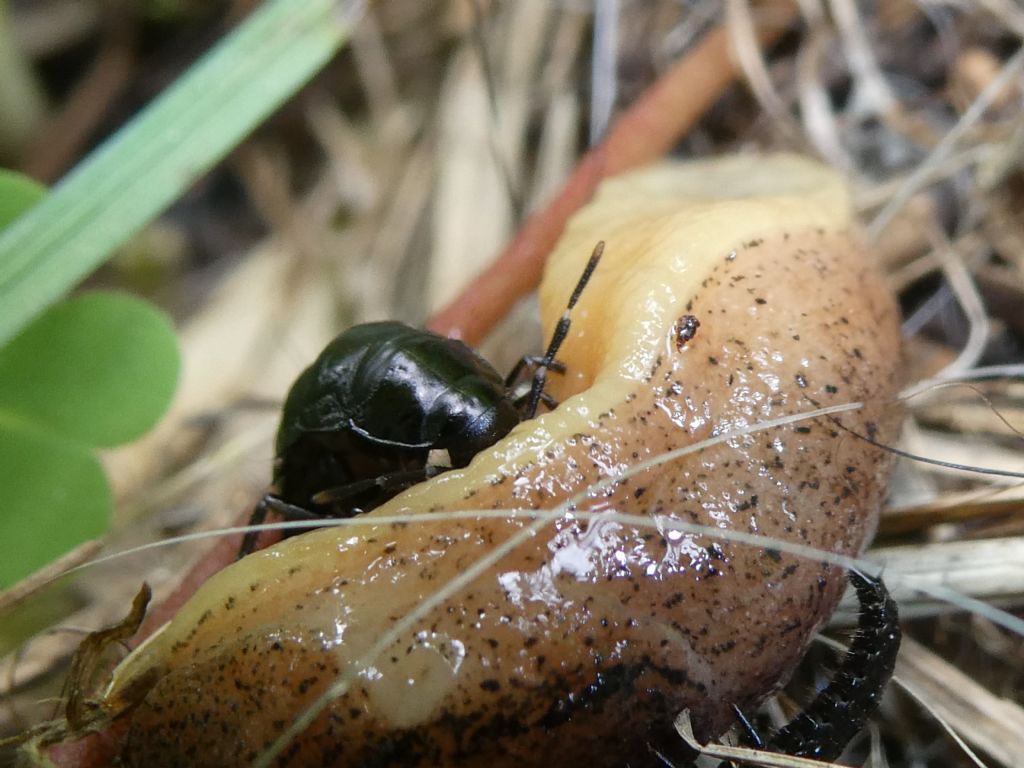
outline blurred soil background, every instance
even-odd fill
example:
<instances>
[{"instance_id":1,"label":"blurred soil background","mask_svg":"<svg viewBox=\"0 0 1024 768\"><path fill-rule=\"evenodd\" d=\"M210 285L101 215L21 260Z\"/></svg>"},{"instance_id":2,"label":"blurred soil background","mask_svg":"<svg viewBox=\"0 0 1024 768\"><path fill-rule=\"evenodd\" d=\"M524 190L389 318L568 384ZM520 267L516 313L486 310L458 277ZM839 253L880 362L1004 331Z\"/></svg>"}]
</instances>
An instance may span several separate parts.
<instances>
[{"instance_id":1,"label":"blurred soil background","mask_svg":"<svg viewBox=\"0 0 1024 768\"><path fill-rule=\"evenodd\" d=\"M291 379L338 330L353 323L390 317L421 325L498 254L528 213L543 209L605 126L711 34L726 32L743 72L671 151L682 158L761 149L795 150L819 156L849 174L860 216L903 306L910 398L901 450L946 462L938 465L901 458L872 556L976 601L956 607L890 584L900 600L907 638L894 685L870 728L852 745L845 763L884 766L960 766L973 762L940 720L988 765L1024 766L1024 638L984 614L987 605L1024 617L1024 223L1024 8L1012 0L930 0L758 2L695 0L382 0L368 3L349 45L315 80L86 283L124 288L152 298L171 313L181 332L186 371L172 412L151 436L105 456L119 504L107 551L232 524L261 495L269 479L277 407ZM52 184L191 65L257 4L248 0L0 0L0 163ZM0 735L52 716L70 653L85 632L123 616L142 579L154 584L157 601L209 544L192 542L89 568L37 610L55 613L55 628L0 662ZM534 302L526 298L489 336L482 350L500 371L541 343ZM836 663L833 650L816 647L788 690L764 709L763 728L788 717ZM753 30L768 21L786 30L763 48ZM969 378L969 384L929 384L935 376ZM981 466L1002 474L981 475L956 465ZM93 558L96 547L85 547L71 561Z\"/></svg>"}]
</instances>

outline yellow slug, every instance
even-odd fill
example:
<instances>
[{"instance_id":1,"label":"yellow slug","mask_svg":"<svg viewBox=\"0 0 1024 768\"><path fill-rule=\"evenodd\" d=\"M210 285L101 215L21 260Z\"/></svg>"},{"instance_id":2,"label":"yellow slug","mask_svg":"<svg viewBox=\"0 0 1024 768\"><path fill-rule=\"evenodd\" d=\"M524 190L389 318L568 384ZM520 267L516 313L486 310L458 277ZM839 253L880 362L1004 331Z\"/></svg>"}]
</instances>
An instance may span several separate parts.
<instances>
[{"instance_id":1,"label":"yellow slug","mask_svg":"<svg viewBox=\"0 0 1024 768\"><path fill-rule=\"evenodd\" d=\"M334 683L351 680L281 752L275 764L340 766L522 765L639 765L651 759L648 744L671 749L671 722L682 708L690 709L698 738L716 737L734 722L733 706L751 708L786 679L846 585L841 569L773 549L665 528L665 519L776 538L846 555L858 554L874 529L889 464L884 454L822 417L739 436L608 484L551 521L507 516L450 519L452 510L547 510L657 454L817 406L863 401L865 407L836 417L846 427L886 443L894 439L900 349L896 307L869 253L852 230L849 201L841 177L819 164L794 156L772 155L657 166L609 181L574 219L550 260L539 296L547 329L556 321L596 241L606 241L604 256L573 314L570 334L559 354L568 373L549 377L549 390L561 403L554 411L523 424L468 465L415 487L361 518L365 525L326 529L292 538L230 566L207 582L173 620L117 668L104 701L112 712L132 711L121 758L125 765L248 765ZM399 621L515 535L510 550L404 628ZM646 516L652 523L606 517L609 512ZM401 514L416 516L411 522L373 521ZM398 638L371 654L398 624Z\"/></svg>"}]
</instances>

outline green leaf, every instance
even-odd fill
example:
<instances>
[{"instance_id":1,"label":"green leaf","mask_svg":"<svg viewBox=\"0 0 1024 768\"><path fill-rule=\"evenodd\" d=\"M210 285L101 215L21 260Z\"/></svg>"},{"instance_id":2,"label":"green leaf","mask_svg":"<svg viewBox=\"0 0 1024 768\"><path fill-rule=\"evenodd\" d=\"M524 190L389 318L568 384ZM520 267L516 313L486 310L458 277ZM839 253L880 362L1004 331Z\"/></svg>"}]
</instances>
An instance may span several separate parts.
<instances>
[{"instance_id":1,"label":"green leaf","mask_svg":"<svg viewBox=\"0 0 1024 768\"><path fill-rule=\"evenodd\" d=\"M10 170L0 168L0 229L2 229L44 197L46 193L46 188L28 177Z\"/></svg>"},{"instance_id":2,"label":"green leaf","mask_svg":"<svg viewBox=\"0 0 1024 768\"><path fill-rule=\"evenodd\" d=\"M166 410L174 391L180 367L176 336L168 318L151 304L128 295L109 292L95 292L79 296L51 308L0 351L0 422L16 423L38 435L52 435L84 445L108 447L134 439L149 429Z\"/></svg>"},{"instance_id":3,"label":"green leaf","mask_svg":"<svg viewBox=\"0 0 1024 768\"><path fill-rule=\"evenodd\" d=\"M84 541L102 534L106 528L112 503L111 494L101 466L89 449L49 436L33 432L0 420L0 463L4 476L4 501L0 515L0 589L6 588Z\"/></svg>"},{"instance_id":4,"label":"green leaf","mask_svg":"<svg viewBox=\"0 0 1024 768\"><path fill-rule=\"evenodd\" d=\"M227 37L137 117L80 164L39 203L0 233L0 344L10 338L42 310L105 260L133 234L156 216L325 65L346 40L352 27L354 11L364 4L357 0L267 0Z\"/></svg>"}]
</instances>

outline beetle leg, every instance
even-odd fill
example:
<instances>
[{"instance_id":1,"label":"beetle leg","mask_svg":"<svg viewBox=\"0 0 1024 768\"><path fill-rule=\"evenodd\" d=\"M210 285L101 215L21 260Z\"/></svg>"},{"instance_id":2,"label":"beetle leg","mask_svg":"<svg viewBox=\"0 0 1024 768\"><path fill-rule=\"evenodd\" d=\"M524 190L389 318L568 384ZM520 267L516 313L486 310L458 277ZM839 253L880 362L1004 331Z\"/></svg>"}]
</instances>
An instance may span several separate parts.
<instances>
[{"instance_id":1,"label":"beetle leg","mask_svg":"<svg viewBox=\"0 0 1024 768\"><path fill-rule=\"evenodd\" d=\"M546 392L542 392L540 396L541 401L550 409L552 410L557 407L559 403L556 399ZM515 405L520 411L524 411L524 404L530 396L529 392L515 398Z\"/></svg>"},{"instance_id":2,"label":"beetle leg","mask_svg":"<svg viewBox=\"0 0 1024 768\"><path fill-rule=\"evenodd\" d=\"M835 760L877 708L885 687L893 672L901 640L897 606L881 580L850 570L849 578L855 589L860 605L858 627L841 665L828 686L822 690L810 705L770 739L767 748L772 751L821 760Z\"/></svg>"},{"instance_id":3,"label":"beetle leg","mask_svg":"<svg viewBox=\"0 0 1024 768\"><path fill-rule=\"evenodd\" d=\"M379 488L386 491L399 491L432 476L445 469L427 465L420 469L385 474L372 478L322 490L313 496L311 500L317 505L326 505L349 498L354 495L373 488ZM271 494L266 494L255 507L248 521L248 526L257 526L265 522L268 511L275 511L287 520L316 520L324 517L303 507L286 502ZM248 531L244 536L237 558L238 560L254 551L260 531Z\"/></svg>"},{"instance_id":4,"label":"beetle leg","mask_svg":"<svg viewBox=\"0 0 1024 768\"><path fill-rule=\"evenodd\" d=\"M557 352L567 336L570 326L570 315L585 287L597 266L604 249L604 241L600 241L595 247L582 274L573 290L566 308L556 326L546 352L534 371L529 400L524 412L524 418L533 418L541 401L548 371L552 368Z\"/></svg>"},{"instance_id":5,"label":"beetle leg","mask_svg":"<svg viewBox=\"0 0 1024 768\"><path fill-rule=\"evenodd\" d=\"M270 496L269 494L263 497L253 510L247 522L247 526L255 526L263 524L265 522L268 509L267 501ZM259 532L251 530L245 533L237 555L235 559L241 559L254 551Z\"/></svg>"},{"instance_id":6,"label":"beetle leg","mask_svg":"<svg viewBox=\"0 0 1024 768\"><path fill-rule=\"evenodd\" d=\"M506 386L509 390L515 406L523 419L531 418L536 415L536 406L531 410L527 404L532 399L537 388L537 372L542 368L561 374L565 374L566 368L562 361L552 360L550 364L545 365L543 356L526 355L520 360L506 381ZM524 391L522 387L514 387L522 393L517 394L513 390L513 384L523 369L528 367L533 370L530 387ZM543 384L546 380L546 373L542 380L539 398L551 411L558 406L559 402L543 390Z\"/></svg>"},{"instance_id":7,"label":"beetle leg","mask_svg":"<svg viewBox=\"0 0 1024 768\"><path fill-rule=\"evenodd\" d=\"M766 748L763 740L754 725L737 705L733 703L732 707L736 716L737 720L745 733L745 738L742 736L738 739L741 744L761 750ZM723 760L718 764L717 768L733 768L741 764L737 761Z\"/></svg>"},{"instance_id":8,"label":"beetle leg","mask_svg":"<svg viewBox=\"0 0 1024 768\"><path fill-rule=\"evenodd\" d=\"M312 501L319 505L326 505L337 501L341 501L359 493L374 488L389 491L393 490L398 491L437 474L438 468L429 465L419 469L395 472L322 490L312 497Z\"/></svg>"},{"instance_id":9,"label":"beetle leg","mask_svg":"<svg viewBox=\"0 0 1024 768\"><path fill-rule=\"evenodd\" d=\"M511 389L517 384L524 370L529 369L532 371L543 364L545 359L543 355L524 355L515 365L505 380L506 388ZM553 360L547 367L551 370L561 374L565 373L566 369L565 365L559 360Z\"/></svg>"},{"instance_id":10,"label":"beetle leg","mask_svg":"<svg viewBox=\"0 0 1024 768\"><path fill-rule=\"evenodd\" d=\"M745 715L739 707L734 704L733 708L738 720L746 733L747 741L757 749L761 749L765 746L763 740L755 727Z\"/></svg>"},{"instance_id":11,"label":"beetle leg","mask_svg":"<svg viewBox=\"0 0 1024 768\"><path fill-rule=\"evenodd\" d=\"M271 494L266 494L255 507L247 523L248 527L262 525L266 520L268 511L276 511L286 519L292 520L301 519L315 519L319 517L312 512L296 505L290 504ZM245 534L236 559L239 559L255 551L257 541L261 531L251 530Z\"/></svg>"}]
</instances>

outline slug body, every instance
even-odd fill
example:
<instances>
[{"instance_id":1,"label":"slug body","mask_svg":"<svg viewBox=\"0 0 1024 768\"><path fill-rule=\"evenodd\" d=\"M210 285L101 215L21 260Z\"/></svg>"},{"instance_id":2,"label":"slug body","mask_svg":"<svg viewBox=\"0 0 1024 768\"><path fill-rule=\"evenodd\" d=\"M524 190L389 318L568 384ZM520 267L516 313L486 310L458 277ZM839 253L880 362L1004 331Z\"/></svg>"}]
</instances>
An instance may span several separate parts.
<instances>
[{"instance_id":1,"label":"slug body","mask_svg":"<svg viewBox=\"0 0 1024 768\"><path fill-rule=\"evenodd\" d=\"M744 435L619 479L577 501L573 510L644 516L652 524L564 513L546 521L504 516L447 518L439 513L461 510L547 510L663 452L813 407L863 400L865 407L836 417L845 427L883 442L894 440L897 414L887 405L898 388L899 336L895 304L871 259L850 231L849 200L834 173L800 157L768 156L660 166L613 180L574 218L549 264L540 296L546 327L553 326L596 240L606 240L605 256L573 314L571 330L559 354L568 372L550 381L558 409L519 426L468 465L409 489L350 526L306 533L243 559L209 580L173 620L117 668L105 699L112 712L133 711L121 758L125 765L248 765L327 689L342 678L352 682L289 743L276 765L645 765L682 708L689 708L698 738L716 737L734 723L733 706L748 710L784 682L845 587L843 570L769 548L665 528L666 519L770 537L847 555L857 555L873 532L888 470L886 455L821 417ZM509 550L443 600L432 596L503 543ZM400 622L422 603L432 602L408 627ZM387 522L396 514L416 515L413 522Z\"/></svg>"}]
</instances>

